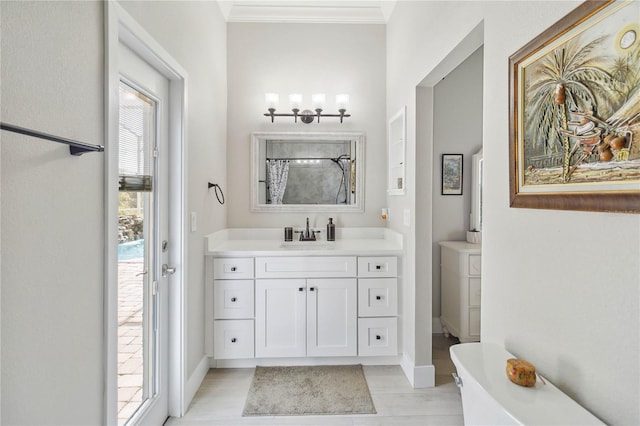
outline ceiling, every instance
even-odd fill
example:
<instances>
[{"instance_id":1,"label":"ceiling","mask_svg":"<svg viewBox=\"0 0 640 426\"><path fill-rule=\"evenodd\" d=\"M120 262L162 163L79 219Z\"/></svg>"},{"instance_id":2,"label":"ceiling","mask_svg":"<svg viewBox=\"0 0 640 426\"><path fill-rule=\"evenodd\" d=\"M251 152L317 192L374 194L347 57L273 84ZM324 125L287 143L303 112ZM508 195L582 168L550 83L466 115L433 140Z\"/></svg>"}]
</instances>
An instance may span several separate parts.
<instances>
[{"instance_id":1,"label":"ceiling","mask_svg":"<svg viewBox=\"0 0 640 426\"><path fill-rule=\"evenodd\" d=\"M347 23L370 24L386 24L397 0L280 0L217 0L220 8L227 22L262 22L315 23Z\"/></svg>"}]
</instances>

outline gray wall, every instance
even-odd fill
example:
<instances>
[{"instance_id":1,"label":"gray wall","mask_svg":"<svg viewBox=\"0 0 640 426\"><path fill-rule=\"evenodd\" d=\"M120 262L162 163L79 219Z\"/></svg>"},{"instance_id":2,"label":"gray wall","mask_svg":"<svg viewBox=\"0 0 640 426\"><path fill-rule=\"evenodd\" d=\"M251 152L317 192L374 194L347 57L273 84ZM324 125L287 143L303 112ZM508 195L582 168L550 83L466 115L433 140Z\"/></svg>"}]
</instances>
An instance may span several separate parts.
<instances>
[{"instance_id":1,"label":"gray wall","mask_svg":"<svg viewBox=\"0 0 640 426\"><path fill-rule=\"evenodd\" d=\"M197 231L191 232L187 222L186 262L188 270L186 283L187 309L185 313L187 326L186 352L187 375L191 376L198 365L206 361L204 349L204 236L226 227L226 205L218 204L213 190L207 189L207 182L219 183L227 199L229 194L226 178L226 103L227 99L226 76L226 25L215 2L175 1L126 1L123 6L172 56L188 72L186 137L187 149L186 171L187 175L187 218L191 211L197 214Z\"/></svg>"},{"instance_id":2,"label":"gray wall","mask_svg":"<svg viewBox=\"0 0 640 426\"><path fill-rule=\"evenodd\" d=\"M391 116L403 104L408 106L408 152L420 154L407 164L408 193L406 197L388 197L391 209L416 208L415 217L430 216L433 197L432 182L423 183L416 180L418 164L432 160L433 146L417 146L416 134L421 129L416 116L416 88L426 77L442 68L442 63L478 25L484 25L483 138L485 182L483 246L482 340L499 344L516 354L533 362L546 377L608 424L636 424L640 423L639 281L640 273L640 219L637 215L509 208L508 135L508 57L582 2L443 2L398 2L387 28L388 75L387 84L387 117ZM426 317L405 328L405 350L417 361L422 353L430 351L430 339L425 338L431 331L431 266L423 268L424 257L416 258L416 239L431 241L431 227L406 228L392 219L391 226L406 235L408 248L404 290L414 296L415 301L404 299L405 306L427 312ZM583 253L598 253L598 262L571 260L571 248L578 248Z\"/></svg>"},{"instance_id":3,"label":"gray wall","mask_svg":"<svg viewBox=\"0 0 640 426\"><path fill-rule=\"evenodd\" d=\"M2 167L1 184L2 316L2 424L98 424L102 421L103 371L103 340L102 301L104 225L103 181L103 153L90 153L80 157L70 157L68 147L3 131L1 135ZM1 2L1 121L95 144L103 144L103 5L99 2Z\"/></svg>"},{"instance_id":4,"label":"gray wall","mask_svg":"<svg viewBox=\"0 0 640 426\"><path fill-rule=\"evenodd\" d=\"M385 25L313 24L273 24L229 23L228 28L228 134L227 161L235 166L229 168L228 182L229 228L303 226L306 217L310 217L312 226L323 227L329 216L336 218L337 226L384 226L379 217L380 208L385 207L386 165L385 73ZM301 132L338 131L366 131L365 213L316 214L312 213L250 213L250 134L255 131L296 131ZM264 93L276 92L280 95L280 112L289 112L288 93L303 93L305 107L310 108L312 93L325 93L327 97L326 113L336 113L335 94L350 93L350 118L345 118L343 124L333 117L309 124L294 123L292 118L276 118L274 124L265 116Z\"/></svg>"},{"instance_id":5,"label":"gray wall","mask_svg":"<svg viewBox=\"0 0 640 426\"><path fill-rule=\"evenodd\" d=\"M452 71L434 87L433 104L433 204L432 215L433 237L433 318L439 322L440 310L440 253L439 242L449 240L466 240L466 232L469 228L469 216L471 208L471 171L472 157L482 146L482 110L483 104L482 91L483 49L480 48ZM441 163L442 154L453 154L463 154L463 195L441 195Z\"/></svg>"},{"instance_id":6,"label":"gray wall","mask_svg":"<svg viewBox=\"0 0 640 426\"><path fill-rule=\"evenodd\" d=\"M102 424L104 419L104 325L103 321L104 227L104 154L92 153L72 158L67 147L2 131L1 152L1 278L2 424ZM1 107L2 121L96 144L104 144L104 2L4 2L0 2L1 46ZM226 26L215 2L127 2L125 6L189 73L187 116L187 211L198 213L198 231L187 234L187 328L185 361L189 376L204 357L204 235L225 227L225 209L205 187L208 180L218 183L226 190Z\"/></svg>"}]
</instances>

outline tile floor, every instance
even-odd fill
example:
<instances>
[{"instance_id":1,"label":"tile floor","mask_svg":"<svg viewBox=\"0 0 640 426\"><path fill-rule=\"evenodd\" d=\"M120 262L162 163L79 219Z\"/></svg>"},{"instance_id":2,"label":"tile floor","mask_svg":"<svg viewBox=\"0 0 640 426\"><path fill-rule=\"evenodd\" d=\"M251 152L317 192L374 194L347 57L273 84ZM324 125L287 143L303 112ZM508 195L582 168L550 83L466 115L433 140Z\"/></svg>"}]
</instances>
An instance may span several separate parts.
<instances>
[{"instance_id":1,"label":"tile floor","mask_svg":"<svg viewBox=\"0 0 640 426\"><path fill-rule=\"evenodd\" d=\"M412 389L400 366L365 366L364 371L377 412L375 415L325 416L251 417L241 417L247 393L253 376L253 369L211 369L204 380L185 416L181 418L170 418L165 425L191 425L196 426L213 425L329 425L368 426L397 425L401 426L416 425L463 425L463 418L460 394L452 379L451 374L455 368L449 356L448 347L458 341L452 337L448 339L441 335L435 335L433 339L433 360L436 370L436 387L424 389Z\"/></svg>"},{"instance_id":2,"label":"tile floor","mask_svg":"<svg viewBox=\"0 0 640 426\"><path fill-rule=\"evenodd\" d=\"M118 424L123 425L139 406L142 400L143 366L143 349L142 340L143 336L142 321L143 305L142 280L143 264L142 259L137 260L121 261L118 264L119 283L118 296Z\"/></svg>"}]
</instances>

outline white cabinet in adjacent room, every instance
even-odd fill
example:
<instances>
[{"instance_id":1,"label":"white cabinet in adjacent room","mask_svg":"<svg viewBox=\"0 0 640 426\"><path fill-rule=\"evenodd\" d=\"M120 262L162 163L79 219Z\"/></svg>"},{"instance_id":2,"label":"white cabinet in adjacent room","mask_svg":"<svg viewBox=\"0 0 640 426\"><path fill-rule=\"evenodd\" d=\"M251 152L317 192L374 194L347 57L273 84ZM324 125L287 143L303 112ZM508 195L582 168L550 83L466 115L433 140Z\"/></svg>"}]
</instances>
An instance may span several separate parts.
<instances>
[{"instance_id":1,"label":"white cabinet in adjacent room","mask_svg":"<svg viewBox=\"0 0 640 426\"><path fill-rule=\"evenodd\" d=\"M481 285L481 246L463 241L445 241L440 243L441 249L441 320L445 335L451 334L459 338L460 342L472 342L480 340Z\"/></svg>"}]
</instances>

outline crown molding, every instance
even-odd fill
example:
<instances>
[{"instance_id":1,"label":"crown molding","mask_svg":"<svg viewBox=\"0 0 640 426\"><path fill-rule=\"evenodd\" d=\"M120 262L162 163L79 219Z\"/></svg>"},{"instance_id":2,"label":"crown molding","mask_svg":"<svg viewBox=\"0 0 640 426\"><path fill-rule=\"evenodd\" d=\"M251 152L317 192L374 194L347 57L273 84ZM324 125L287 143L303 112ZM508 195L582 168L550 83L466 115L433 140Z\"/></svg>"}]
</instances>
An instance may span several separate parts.
<instances>
[{"instance_id":1,"label":"crown molding","mask_svg":"<svg viewBox=\"0 0 640 426\"><path fill-rule=\"evenodd\" d=\"M376 1L366 0L336 1L326 0L322 1L314 0L303 1L299 0L277 1L235 0L217 0L221 11L227 22L259 22L282 23L336 23L359 24L385 24L393 10L396 0L380 0Z\"/></svg>"}]
</instances>

